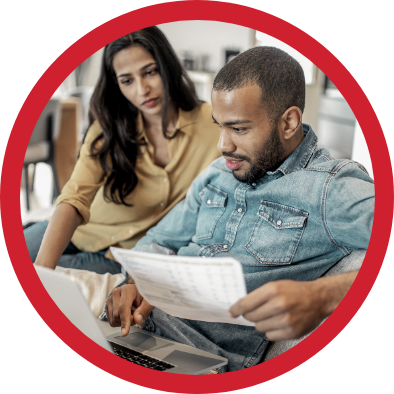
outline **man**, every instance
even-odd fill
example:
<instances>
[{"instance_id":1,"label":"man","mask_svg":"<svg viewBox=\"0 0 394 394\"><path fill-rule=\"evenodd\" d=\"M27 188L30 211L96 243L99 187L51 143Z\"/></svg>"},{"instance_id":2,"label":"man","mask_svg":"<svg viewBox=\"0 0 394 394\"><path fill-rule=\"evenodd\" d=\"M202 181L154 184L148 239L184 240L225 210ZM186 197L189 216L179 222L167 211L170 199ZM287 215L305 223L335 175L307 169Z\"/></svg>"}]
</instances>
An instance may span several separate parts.
<instances>
[{"instance_id":1,"label":"man","mask_svg":"<svg viewBox=\"0 0 394 394\"><path fill-rule=\"evenodd\" d=\"M312 330L335 309L353 283L357 271L331 277L319 278L339 260L354 250L367 248L372 227L374 204L374 184L362 166L349 160L337 160L331 157L328 151L317 147L317 138L310 126L301 124L305 100L305 82L301 66L285 52L272 47L256 47L237 56L220 71L215 79L212 93L213 119L220 127L220 139L217 147L224 157L213 162L193 183L184 201L179 204L137 244L134 250L191 256L212 257L234 257L242 263L248 294L229 310L234 317L241 315L256 323L254 327L194 321L176 318L156 309L144 301L130 278L128 284L114 290L106 305L106 312L111 326L122 326L122 335L126 335L131 324L145 322L145 329L161 335L229 358L229 365L220 371L231 371L252 366L260 361L269 340L273 341L300 337ZM132 304L138 309L131 313Z\"/></svg>"}]
</instances>

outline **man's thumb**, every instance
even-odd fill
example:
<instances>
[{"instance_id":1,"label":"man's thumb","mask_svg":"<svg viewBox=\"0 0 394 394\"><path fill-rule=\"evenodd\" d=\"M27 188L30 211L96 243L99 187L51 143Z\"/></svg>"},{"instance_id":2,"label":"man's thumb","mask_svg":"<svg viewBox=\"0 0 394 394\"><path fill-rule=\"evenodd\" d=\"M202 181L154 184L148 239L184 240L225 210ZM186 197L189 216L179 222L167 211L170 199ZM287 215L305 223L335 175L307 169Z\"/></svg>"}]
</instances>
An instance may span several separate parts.
<instances>
[{"instance_id":1,"label":"man's thumb","mask_svg":"<svg viewBox=\"0 0 394 394\"><path fill-rule=\"evenodd\" d=\"M144 300L143 300L141 304L134 312L134 315L133 313L135 323L139 324L143 324L145 321L145 320L149 314L154 308L154 307Z\"/></svg>"}]
</instances>

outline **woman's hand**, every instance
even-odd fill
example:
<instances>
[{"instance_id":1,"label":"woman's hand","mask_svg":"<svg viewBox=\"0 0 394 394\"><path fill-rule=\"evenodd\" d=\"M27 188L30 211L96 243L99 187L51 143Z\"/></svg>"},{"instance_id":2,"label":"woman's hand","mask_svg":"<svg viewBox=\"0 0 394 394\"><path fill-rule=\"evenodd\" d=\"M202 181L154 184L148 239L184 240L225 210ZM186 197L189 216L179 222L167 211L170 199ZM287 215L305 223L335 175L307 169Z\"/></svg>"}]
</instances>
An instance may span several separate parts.
<instances>
[{"instance_id":1,"label":"woman's hand","mask_svg":"<svg viewBox=\"0 0 394 394\"><path fill-rule=\"evenodd\" d=\"M146 302L139 293L135 284L127 284L120 287L113 289L111 296L107 300L105 308L108 321L112 327L121 327L121 335L124 336L128 335L131 326L138 324L143 324L146 318L155 307Z\"/></svg>"}]
</instances>

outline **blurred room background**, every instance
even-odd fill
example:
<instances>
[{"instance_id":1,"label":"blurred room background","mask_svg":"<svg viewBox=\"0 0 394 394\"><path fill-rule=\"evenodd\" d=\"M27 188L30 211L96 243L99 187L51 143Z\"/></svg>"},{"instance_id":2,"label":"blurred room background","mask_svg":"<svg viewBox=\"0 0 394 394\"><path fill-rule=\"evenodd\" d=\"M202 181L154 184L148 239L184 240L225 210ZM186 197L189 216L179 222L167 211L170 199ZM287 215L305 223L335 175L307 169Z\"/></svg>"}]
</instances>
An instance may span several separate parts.
<instances>
[{"instance_id":1,"label":"blurred room background","mask_svg":"<svg viewBox=\"0 0 394 394\"><path fill-rule=\"evenodd\" d=\"M310 124L319 137L319 145L329 149L334 157L352 159L362 163L373 177L372 168L368 151L362 132L350 107L333 83L310 61L294 49L269 35L237 25L211 21L183 21L159 25L183 63L195 85L199 99L209 102L213 80L217 72L230 60L239 53L257 45L275 46L284 50L297 59L303 68L306 80L306 105L302 122ZM84 134L88 126L88 111L90 98L99 75L102 52L101 49L75 69L56 91L50 106L46 108L35 128L26 153L20 193L22 224L48 219L54 209L54 199L67 181L76 162L79 148Z\"/></svg>"}]
</instances>

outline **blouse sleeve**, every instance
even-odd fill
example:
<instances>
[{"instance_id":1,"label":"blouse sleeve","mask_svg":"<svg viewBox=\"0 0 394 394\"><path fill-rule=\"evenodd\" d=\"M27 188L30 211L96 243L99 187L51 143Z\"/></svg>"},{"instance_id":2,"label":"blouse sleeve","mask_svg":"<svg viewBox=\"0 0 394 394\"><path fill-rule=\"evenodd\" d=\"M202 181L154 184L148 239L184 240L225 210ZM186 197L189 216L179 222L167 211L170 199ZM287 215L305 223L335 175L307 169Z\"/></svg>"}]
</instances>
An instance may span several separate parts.
<instances>
[{"instance_id":1,"label":"blouse sleeve","mask_svg":"<svg viewBox=\"0 0 394 394\"><path fill-rule=\"evenodd\" d=\"M63 203L67 203L75 207L83 219L82 224L86 224L89 220L90 216L90 206L99 188L104 184L106 175L97 158L90 155L90 147L93 140L102 132L98 122L94 122L89 129L80 151L80 156L76 164L72 174L69 180L64 186L60 195L56 201L56 205Z\"/></svg>"}]
</instances>

